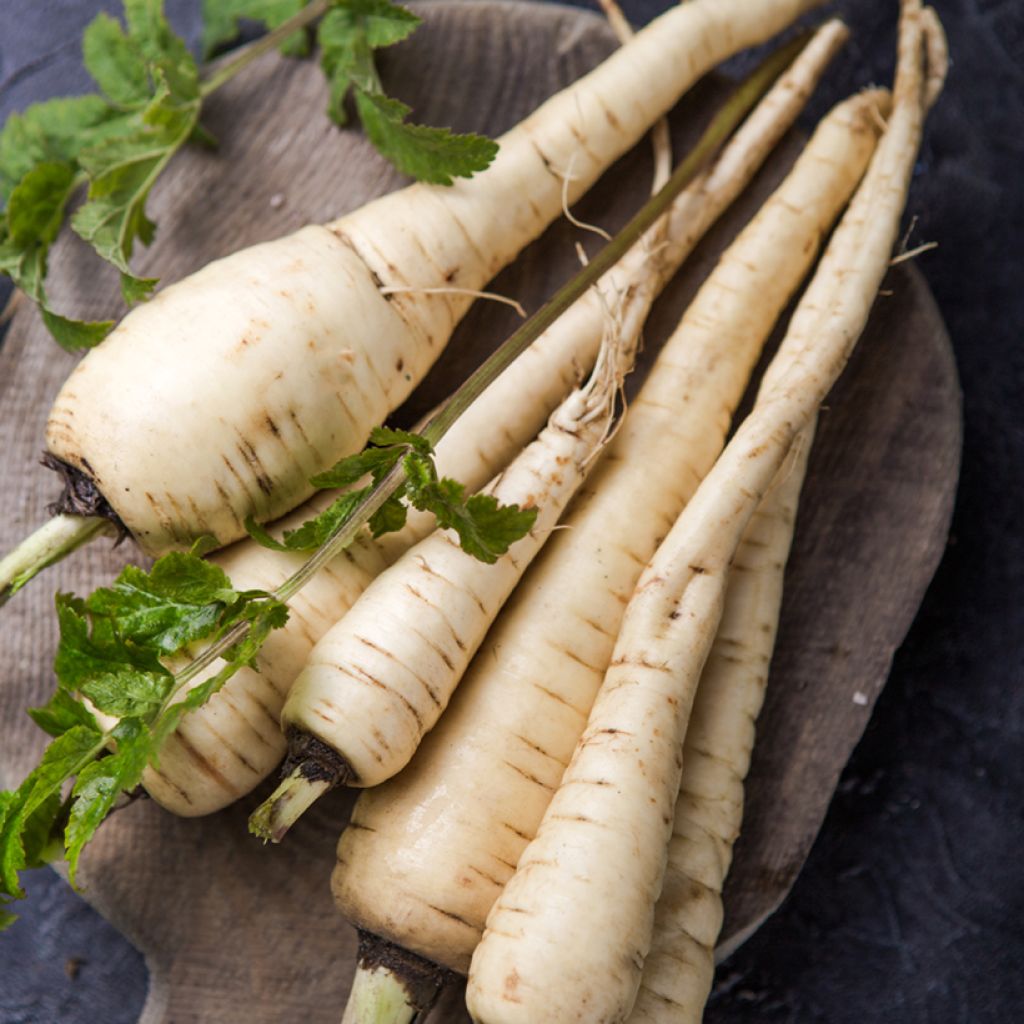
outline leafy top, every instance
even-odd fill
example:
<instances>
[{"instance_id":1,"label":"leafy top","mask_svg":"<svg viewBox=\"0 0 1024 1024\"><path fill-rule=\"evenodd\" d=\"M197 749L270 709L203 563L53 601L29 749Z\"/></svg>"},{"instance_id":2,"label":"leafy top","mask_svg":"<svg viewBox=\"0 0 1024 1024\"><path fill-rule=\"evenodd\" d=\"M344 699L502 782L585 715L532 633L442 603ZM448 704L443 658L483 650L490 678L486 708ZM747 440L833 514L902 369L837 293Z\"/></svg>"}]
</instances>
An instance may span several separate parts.
<instances>
[{"instance_id":1,"label":"leafy top","mask_svg":"<svg viewBox=\"0 0 1024 1024\"><path fill-rule=\"evenodd\" d=\"M369 448L339 461L333 468L312 478L313 485L322 489L347 488L332 504L298 528L285 532L280 542L251 520L246 524L251 536L266 547L283 551L309 551L320 547L400 462L404 471L404 480L368 521L374 537L403 528L407 517L406 501L417 509L433 513L440 527L454 529L465 552L491 565L513 544L527 533L536 521L537 509L501 504L491 495L479 494L466 498L464 486L452 479L438 477L430 443L419 434L379 427L371 433ZM368 477L370 481L358 489L351 486Z\"/></svg>"},{"instance_id":2,"label":"leafy top","mask_svg":"<svg viewBox=\"0 0 1024 1024\"><path fill-rule=\"evenodd\" d=\"M10 117L0 133L0 267L40 308L49 330L62 346L72 351L97 345L113 326L112 321L84 322L59 314L50 306L45 289L49 253L76 190L88 184L87 200L71 217L71 228L120 271L123 298L130 304L149 297L157 281L132 274L129 264L137 241L149 246L157 228L144 209L153 184L185 141L213 142L199 122L203 98L247 63L244 53L204 86L196 62L183 41L173 33L163 13L163 0L124 0L125 25L103 12L90 23L82 38L83 63L98 87L97 94L46 101ZM345 121L344 98L351 91L368 137L401 171L426 181L450 185L453 177L470 175L488 166L498 147L486 138L406 122L410 107L385 94L373 63L373 52L405 39L421 21L415 14L386 0L266 0L204 0L204 48L207 53L237 34L240 18L262 22L279 34L283 51L300 55L309 48L305 26L329 7L318 28L323 66L330 83L329 114L341 124Z\"/></svg>"},{"instance_id":3,"label":"leafy top","mask_svg":"<svg viewBox=\"0 0 1024 1024\"><path fill-rule=\"evenodd\" d=\"M237 592L224 572L192 553L173 553L157 561L149 573L129 565L108 588L100 588L85 600L63 593L56 600L60 637L55 663L57 690L47 704L28 713L54 739L35 768L17 790L0 792L0 929L15 920L5 906L24 895L18 874L66 853L73 882L80 853L119 796L140 784L146 765L156 761L161 744L188 710L200 706L242 666L250 663L269 633L287 620L287 609L271 595L260 591ZM242 621L250 627L244 640L229 650L220 669L187 691L164 662L197 641L221 637ZM115 718L101 722L95 713Z\"/></svg>"},{"instance_id":4,"label":"leafy top","mask_svg":"<svg viewBox=\"0 0 1024 1024\"><path fill-rule=\"evenodd\" d=\"M100 91L98 95L53 100L29 107L22 115L11 116L0 135L0 198L6 205L0 224L0 268L41 307L44 319L57 341L67 349L89 348L101 341L113 323L79 321L56 313L49 305L44 286L50 248L57 235L73 192L88 181L87 200L72 217L72 228L121 271L123 296L129 303L147 297L157 281L134 276L128 267L136 240L149 245L156 229L145 213L145 203L156 178L180 146L196 131L201 103L198 68L183 42L172 32L163 14L162 0L125 0L126 31L109 15L101 13L88 25L83 38L83 60Z\"/></svg>"}]
</instances>

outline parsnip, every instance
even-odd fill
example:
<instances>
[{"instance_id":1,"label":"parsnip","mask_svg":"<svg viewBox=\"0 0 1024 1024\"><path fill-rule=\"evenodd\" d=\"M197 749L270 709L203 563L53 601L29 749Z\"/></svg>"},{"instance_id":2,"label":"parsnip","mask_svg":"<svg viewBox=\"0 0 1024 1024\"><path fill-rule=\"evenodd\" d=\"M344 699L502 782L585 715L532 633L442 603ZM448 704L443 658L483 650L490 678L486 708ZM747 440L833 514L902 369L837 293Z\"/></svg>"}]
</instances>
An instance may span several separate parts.
<instances>
[{"instance_id":1,"label":"parsnip","mask_svg":"<svg viewBox=\"0 0 1024 1024\"><path fill-rule=\"evenodd\" d=\"M714 946L723 922L722 890L743 816L743 782L749 768L756 722L764 698L782 598L783 579L814 430L813 423L797 437L773 484L753 515L729 569L722 618L699 681L683 747L683 775L676 806L662 890L656 906L651 943L629 1024L699 1024L714 975Z\"/></svg>"},{"instance_id":2,"label":"parsnip","mask_svg":"<svg viewBox=\"0 0 1024 1024\"><path fill-rule=\"evenodd\" d=\"M651 303L710 226L750 180L763 159L795 117L825 65L847 36L846 28L835 20L822 27L795 63L758 106L709 169L703 173L675 200L659 243L642 242L534 343L470 408L437 447L438 470L478 490L534 436L579 375L593 364L608 314L627 293L636 305ZM207 814L248 792L276 767L286 750L278 722L285 695L316 641L340 618L373 577L432 528L432 516L412 510L405 530L371 541L362 539L293 599L290 623L270 637L257 659L258 671L242 668L208 704L188 715L164 747L158 767L147 770L146 788L162 805L181 815ZM270 590L299 565L300 556L269 551L247 540L212 557L240 587ZM296 526L310 514L307 507L285 520L285 527Z\"/></svg>"},{"instance_id":3,"label":"parsnip","mask_svg":"<svg viewBox=\"0 0 1024 1024\"><path fill-rule=\"evenodd\" d=\"M425 742L410 769L386 785L364 793L340 842L332 886L337 904L355 925L464 974L488 911L534 832L568 761L606 667L625 604L644 563L719 451L733 409L771 326L813 259L814 248L856 185L875 143L874 94L845 102L823 121L787 178L723 256L663 351L621 429L567 520L509 602L441 723Z\"/></svg>"},{"instance_id":4,"label":"parsnip","mask_svg":"<svg viewBox=\"0 0 1024 1024\"><path fill-rule=\"evenodd\" d=\"M438 286L477 290L561 212L563 173L574 160L568 198L573 201L710 67L737 50L770 37L818 0L692 0L664 14L603 65L552 99L500 140L502 150L487 172L447 188L418 184L385 197L329 225L311 227L213 263L134 310L72 373L53 405L46 436L48 451L89 478L145 551L157 554L211 533L223 543L242 536L245 516L273 520L310 495L309 477L361 446L371 428L404 399L439 353L470 301L464 294L430 292Z\"/></svg>"},{"instance_id":5,"label":"parsnip","mask_svg":"<svg viewBox=\"0 0 1024 1024\"><path fill-rule=\"evenodd\" d=\"M937 93L943 69L926 63L944 54L939 21L916 0L903 0L893 114L864 181L835 233L807 294L817 309L801 311L775 359L779 368L643 574L629 606L610 667L583 736L541 826L488 917L487 928L471 964L467 1001L474 1020L488 1023L526 1021L624 1021L632 1006L650 941L654 903L660 890L681 768L682 737L696 685L720 618L727 567L749 519L780 467L796 435L806 426L842 369L863 327L888 264L918 147L925 110Z\"/></svg>"}]
</instances>

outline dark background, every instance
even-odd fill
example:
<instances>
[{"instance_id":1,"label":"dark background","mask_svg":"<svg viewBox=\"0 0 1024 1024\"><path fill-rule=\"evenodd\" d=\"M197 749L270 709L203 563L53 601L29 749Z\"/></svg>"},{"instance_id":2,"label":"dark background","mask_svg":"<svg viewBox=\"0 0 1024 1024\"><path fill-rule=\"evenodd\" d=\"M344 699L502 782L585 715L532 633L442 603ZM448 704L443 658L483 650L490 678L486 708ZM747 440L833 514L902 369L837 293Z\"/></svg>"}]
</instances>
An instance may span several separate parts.
<instances>
[{"instance_id":1,"label":"dark background","mask_svg":"<svg viewBox=\"0 0 1024 1024\"><path fill-rule=\"evenodd\" d=\"M706 1020L711 1024L848 1024L1012 1024L1024 1020L1024 534L1018 521L1024 508L1024 197L1024 4L1017 0L935 0L950 38L953 64L946 92L930 119L908 209L918 220L911 244L937 239L941 247L918 260L950 328L964 392L964 463L949 547L862 740L849 764L813 852L790 897L776 916L721 969ZM145 999L147 976L142 957L48 870L30 879L21 922L0 938L0 1023L134 1022ZM77 49L82 29L100 8L116 12L120 4L98 0L0 0L0 119L36 100L90 89ZM870 82L890 81L896 16L895 0L844 0L832 6L852 25L855 37L804 120L809 125L831 99ZM174 26L195 45L199 34L198 0L167 0ZM654 0L624 0L625 12L638 24L668 5Z\"/></svg>"}]
</instances>

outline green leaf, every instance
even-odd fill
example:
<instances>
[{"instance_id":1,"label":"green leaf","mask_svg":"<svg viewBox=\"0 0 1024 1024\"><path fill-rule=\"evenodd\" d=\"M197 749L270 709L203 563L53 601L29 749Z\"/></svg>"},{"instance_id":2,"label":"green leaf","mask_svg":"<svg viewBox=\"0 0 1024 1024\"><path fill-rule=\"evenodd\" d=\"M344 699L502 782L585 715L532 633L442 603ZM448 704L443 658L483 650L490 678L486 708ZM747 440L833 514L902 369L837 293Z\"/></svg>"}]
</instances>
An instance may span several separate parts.
<instances>
[{"instance_id":1,"label":"green leaf","mask_svg":"<svg viewBox=\"0 0 1024 1024\"><path fill-rule=\"evenodd\" d=\"M300 551L312 551L319 547L340 523L350 516L369 492L370 488L362 488L342 495L319 514L304 523L297 529L285 532L281 542L274 541L262 528L249 532L257 542L275 550Z\"/></svg>"},{"instance_id":2,"label":"green leaf","mask_svg":"<svg viewBox=\"0 0 1024 1024\"><path fill-rule=\"evenodd\" d=\"M84 173L91 179L87 202L72 217L72 227L102 255L122 271L122 293L129 304L148 297L157 281L134 276L128 266L136 240L149 245L156 229L145 213L145 203L154 180L180 145L197 132L200 101L198 69L184 42L173 33L164 15L162 0L124 0L128 32L110 15L99 14L82 37L85 64L105 95L54 100L31 107L22 115L11 117L0 134L0 200L7 200L7 218L0 226L0 268L42 308L45 323L61 345L70 350L93 347L107 334L113 324L81 322L64 316L49 308L44 289L49 247L61 226L69 197Z\"/></svg>"},{"instance_id":3,"label":"green leaf","mask_svg":"<svg viewBox=\"0 0 1024 1024\"><path fill-rule=\"evenodd\" d=\"M407 38L422 22L421 18L405 7L385 0L351 0L347 4L338 8L328 16L348 16L352 30L358 29L365 38L366 42L372 50L393 45Z\"/></svg>"},{"instance_id":4,"label":"green leaf","mask_svg":"<svg viewBox=\"0 0 1024 1024\"><path fill-rule=\"evenodd\" d=\"M238 621L247 621L251 628L244 639L226 652L224 658L225 663L219 672L192 687L183 698L167 707L156 723L154 730L152 763L157 764L161 746L168 736L174 731L185 714L202 706L243 666L252 664L257 653L272 631L285 625L288 618L288 610L286 605L260 592L252 592L241 596L246 603L235 611L238 618L226 620L224 628L228 629Z\"/></svg>"},{"instance_id":5,"label":"green leaf","mask_svg":"<svg viewBox=\"0 0 1024 1024\"><path fill-rule=\"evenodd\" d=\"M123 792L137 787L147 764L156 761L161 744L187 711L199 706L242 666L251 663L269 634L287 621L287 606L261 590L236 591L223 571L202 561L195 553L173 553L157 561L150 572L128 566L108 588L101 588L85 600L66 594L58 595L57 608L61 635L55 665L59 689L45 706L29 712L40 727L57 737L48 747L41 762L16 791L0 793L0 929L14 920L4 906L24 895L18 877L21 870L44 863L55 855L54 839L62 832L73 881L82 849ZM226 652L223 669L185 694L176 692L185 684L169 672L160 658L174 655L199 638L213 634L219 638L238 623L248 624L248 634ZM77 693L98 709L121 720L104 732ZM67 781L75 780L67 799L61 800Z\"/></svg>"},{"instance_id":6,"label":"green leaf","mask_svg":"<svg viewBox=\"0 0 1024 1024\"><path fill-rule=\"evenodd\" d=\"M199 146L208 150L216 150L219 145L218 139L206 128L202 124L197 122L188 140L189 143Z\"/></svg>"},{"instance_id":7,"label":"green leaf","mask_svg":"<svg viewBox=\"0 0 1024 1024\"><path fill-rule=\"evenodd\" d=\"M199 559L223 546L215 535L207 533L199 536L194 540L189 553Z\"/></svg>"},{"instance_id":8,"label":"green leaf","mask_svg":"<svg viewBox=\"0 0 1024 1024\"><path fill-rule=\"evenodd\" d=\"M371 432L369 439L370 444L377 447L387 447L399 445L404 445L425 454L430 454L433 450L432 446L428 439L421 435L413 432L384 427L375 427Z\"/></svg>"},{"instance_id":9,"label":"green leaf","mask_svg":"<svg viewBox=\"0 0 1024 1024\"><path fill-rule=\"evenodd\" d=\"M119 123L121 115L99 96L83 96L70 98L58 98L30 106L22 114L11 114L0 133L0 202L6 201L13 189L36 164L47 162L74 162L80 149L102 137L103 133Z\"/></svg>"},{"instance_id":10,"label":"green leaf","mask_svg":"<svg viewBox=\"0 0 1024 1024\"><path fill-rule=\"evenodd\" d=\"M44 322L51 334L61 347L71 352L92 348L99 344L109 333L114 325L114 321L79 321L56 313L43 305L41 311Z\"/></svg>"},{"instance_id":11,"label":"green leaf","mask_svg":"<svg viewBox=\"0 0 1024 1024\"><path fill-rule=\"evenodd\" d=\"M84 613L84 603L60 593L57 599L60 639L55 660L55 669L60 686L70 691L77 691L89 699L98 710L116 716L150 713L158 708L165 698L173 681L173 676L161 663L156 652L137 645L119 636L111 620L100 617L89 620Z\"/></svg>"},{"instance_id":12,"label":"green leaf","mask_svg":"<svg viewBox=\"0 0 1024 1024\"><path fill-rule=\"evenodd\" d=\"M478 494L466 499L464 485L450 479L436 479L432 464L417 456L408 456L404 462L408 476L407 486L411 502L416 508L433 512L440 527L454 529L459 537L460 545L465 552L490 565L515 542L527 534L536 520L537 508L522 508L517 505L502 505L491 495Z\"/></svg>"},{"instance_id":13,"label":"green leaf","mask_svg":"<svg viewBox=\"0 0 1024 1024\"><path fill-rule=\"evenodd\" d=\"M132 671L130 667L125 667L116 672L108 672L90 679L80 687L82 694L100 711L116 717L127 716L149 716L158 710L167 698L173 686L173 676L168 670L163 673L156 672Z\"/></svg>"},{"instance_id":14,"label":"green leaf","mask_svg":"<svg viewBox=\"0 0 1024 1024\"><path fill-rule=\"evenodd\" d=\"M395 532L404 528L407 518L407 510L397 493L389 497L379 509L370 518L368 523L374 539L388 532Z\"/></svg>"},{"instance_id":15,"label":"green leaf","mask_svg":"<svg viewBox=\"0 0 1024 1024\"><path fill-rule=\"evenodd\" d=\"M45 321L61 345L70 350L92 347L108 333L112 324L105 322L92 323L73 320L62 316L49 308L44 287L49 249L61 226L67 202L77 182L77 175L73 165L66 161L43 161L27 171L9 195L5 218L2 223L4 240L0 245L0 272L6 273L30 298L41 306Z\"/></svg>"},{"instance_id":16,"label":"green leaf","mask_svg":"<svg viewBox=\"0 0 1024 1024\"><path fill-rule=\"evenodd\" d=\"M91 613L117 620L119 632L136 644L168 655L215 632L223 609L237 598L230 580L220 568L190 553L174 552L159 559L148 573L134 566L124 568L110 588L100 588L88 598L87 607Z\"/></svg>"},{"instance_id":17,"label":"green leaf","mask_svg":"<svg viewBox=\"0 0 1024 1024\"><path fill-rule=\"evenodd\" d=\"M437 481L437 473L432 459L423 456L418 453L409 453L404 457L403 466L407 476L406 486L411 500L414 505L419 497L428 491Z\"/></svg>"},{"instance_id":18,"label":"green leaf","mask_svg":"<svg viewBox=\"0 0 1024 1024\"><path fill-rule=\"evenodd\" d=\"M229 610L223 628L225 632L239 622L246 622L249 626L249 631L243 639L225 652L224 658L229 663L237 666L250 665L269 634L274 630L283 627L288 619L288 609L287 605L260 592L251 592L242 596L242 601L233 613Z\"/></svg>"},{"instance_id":19,"label":"green leaf","mask_svg":"<svg viewBox=\"0 0 1024 1024\"><path fill-rule=\"evenodd\" d=\"M100 16L91 24L86 40L86 55L92 74L111 99L136 111L116 136L104 138L102 145L84 146L78 153L78 161L90 178L88 201L72 216L72 228L104 258L122 270L122 291L129 302L149 295L156 281L136 278L128 267L136 239L150 245L156 228L146 215L145 206L151 187L174 153L194 132L198 124L200 101L198 69L184 42L172 32L163 12L162 0L125 0L127 36L113 19Z\"/></svg>"},{"instance_id":20,"label":"green leaf","mask_svg":"<svg viewBox=\"0 0 1024 1024\"><path fill-rule=\"evenodd\" d=\"M22 830L22 838L26 868L40 868L59 856L60 847L59 838L61 820L64 803L59 792L54 792L46 796L37 808L27 819Z\"/></svg>"},{"instance_id":21,"label":"green leaf","mask_svg":"<svg viewBox=\"0 0 1024 1024\"><path fill-rule=\"evenodd\" d=\"M131 132L106 141L103 145L83 150L78 157L90 180L88 200L72 217L72 228L103 257L132 279L129 263L136 238L147 245L151 243L156 227L145 214L145 204L153 184L169 160L190 135L198 119L199 105L198 96L183 99L174 95L161 75L156 94L143 111ZM143 288L142 284L132 284L128 289Z\"/></svg>"},{"instance_id":22,"label":"green leaf","mask_svg":"<svg viewBox=\"0 0 1024 1024\"><path fill-rule=\"evenodd\" d=\"M244 526L249 536L259 544L270 550L285 552L293 550L285 544L276 540L269 532L250 515L245 518Z\"/></svg>"},{"instance_id":23,"label":"green leaf","mask_svg":"<svg viewBox=\"0 0 1024 1024\"><path fill-rule=\"evenodd\" d=\"M80 771L72 791L73 800L65 835L65 842L71 885L75 884L78 862L82 850L113 806L119 794L132 789L140 783L152 749L152 739L144 724L132 717L123 721L113 730L116 753L91 762Z\"/></svg>"},{"instance_id":24,"label":"green leaf","mask_svg":"<svg viewBox=\"0 0 1024 1024\"><path fill-rule=\"evenodd\" d=\"M319 489L334 489L349 486L369 475L385 476L404 454L404 448L367 448L362 451L342 459L330 469L311 478L310 482Z\"/></svg>"},{"instance_id":25,"label":"green leaf","mask_svg":"<svg viewBox=\"0 0 1024 1024\"><path fill-rule=\"evenodd\" d=\"M7 206L6 235L9 243L24 248L35 243L48 246L56 237L62 224L65 206L76 183L76 169L70 162L44 161L28 171L9 196Z\"/></svg>"},{"instance_id":26,"label":"green leaf","mask_svg":"<svg viewBox=\"0 0 1024 1024\"><path fill-rule=\"evenodd\" d=\"M402 172L422 181L451 186L453 177L470 177L490 164L497 152L497 143L477 134L453 134L449 128L432 127L405 122L411 108L397 100L357 88L355 95L357 108L364 128L373 145Z\"/></svg>"},{"instance_id":27,"label":"green leaf","mask_svg":"<svg viewBox=\"0 0 1024 1024\"><path fill-rule=\"evenodd\" d=\"M239 23L242 19L260 22L269 29L275 28L300 11L309 0L203 0L203 21L202 48L204 56L208 58L222 44L234 40L239 32ZM289 38L281 47L282 52L291 55L305 55L309 48L306 33L300 32Z\"/></svg>"},{"instance_id":28,"label":"green leaf","mask_svg":"<svg viewBox=\"0 0 1024 1024\"><path fill-rule=\"evenodd\" d=\"M162 79L172 94L178 101L197 100L199 96L199 74L198 67L185 42L172 31L163 11L163 0L124 0L129 35L149 67L154 89L157 93Z\"/></svg>"},{"instance_id":29,"label":"green leaf","mask_svg":"<svg viewBox=\"0 0 1024 1024\"><path fill-rule=\"evenodd\" d=\"M371 447L341 460L329 470L311 478L311 484L322 489L348 487L369 475L375 487L407 453L414 452L428 461L433 449L427 439L415 433L391 428L377 427L371 433L369 441ZM262 527L248 519L245 525L249 534L263 546L280 551L311 551L321 546L340 524L348 518L369 492L370 486L340 496L331 506L295 530L285 532L282 541L277 541ZM368 524L374 537L401 529L405 525L407 513L402 501L404 490L400 488L370 517Z\"/></svg>"},{"instance_id":30,"label":"green leaf","mask_svg":"<svg viewBox=\"0 0 1024 1024\"><path fill-rule=\"evenodd\" d=\"M44 805L53 808L52 796L60 793L65 780L70 777L102 747L102 733L85 726L76 726L52 742L46 750L40 763L15 792L4 796L5 813L0 830L0 896L23 898L24 894L18 879L18 873L27 866L25 842L25 830L36 811ZM44 826L38 817L30 825L36 832Z\"/></svg>"},{"instance_id":31,"label":"green leaf","mask_svg":"<svg viewBox=\"0 0 1024 1024\"><path fill-rule=\"evenodd\" d=\"M141 278L128 274L122 273L120 277L122 296L129 306L149 298L159 281L159 278Z\"/></svg>"},{"instance_id":32,"label":"green leaf","mask_svg":"<svg viewBox=\"0 0 1024 1024\"><path fill-rule=\"evenodd\" d=\"M54 737L58 737L77 725L83 725L98 731L99 727L93 715L84 704L65 689L58 688L47 704L37 708L30 708L27 712L39 728Z\"/></svg>"},{"instance_id":33,"label":"green leaf","mask_svg":"<svg viewBox=\"0 0 1024 1024\"><path fill-rule=\"evenodd\" d=\"M450 185L454 177L469 176L487 167L497 153L497 144L479 135L456 135L448 129L407 123L405 119L410 112L408 105L385 95L373 61L373 51L404 40L420 24L420 19L410 11L387 0L350 0L346 4L333 9L322 19L318 33L322 65L330 86L329 113L338 123L345 123L344 98L354 88L356 105L364 128L373 145L401 171L423 181Z\"/></svg>"},{"instance_id":34,"label":"green leaf","mask_svg":"<svg viewBox=\"0 0 1024 1024\"><path fill-rule=\"evenodd\" d=\"M43 284L45 276L48 244L34 244L22 249L12 245L0 244L0 272L6 273L34 301L40 305L43 319L51 333L61 346L69 351L91 348L100 342L114 326L112 321L91 322L74 320L57 313L49 308Z\"/></svg>"},{"instance_id":35,"label":"green leaf","mask_svg":"<svg viewBox=\"0 0 1024 1024\"><path fill-rule=\"evenodd\" d=\"M452 523L453 527L458 531L463 549L478 558L489 561L485 554L496 556L504 554L512 544L528 534L536 520L538 511L537 507L525 508L515 504L501 505L493 496L486 494L475 494L466 501L463 525ZM456 516L463 516L461 509L457 509ZM453 483L448 480L441 480L440 484Z\"/></svg>"},{"instance_id":36,"label":"green leaf","mask_svg":"<svg viewBox=\"0 0 1024 1024\"><path fill-rule=\"evenodd\" d=\"M375 483L388 474L409 449L427 454L433 451L428 439L414 433L391 428L377 427L370 432L369 447L360 452L342 459L330 469L311 478L310 482L316 487L322 489L332 489L345 487L357 482L367 475L371 475Z\"/></svg>"},{"instance_id":37,"label":"green leaf","mask_svg":"<svg viewBox=\"0 0 1024 1024\"><path fill-rule=\"evenodd\" d=\"M87 27L83 36L82 49L85 66L99 87L113 103L124 108L135 108L148 102L151 94L150 77L146 61L137 42L124 34L119 21L101 12Z\"/></svg>"},{"instance_id":38,"label":"green leaf","mask_svg":"<svg viewBox=\"0 0 1024 1024\"><path fill-rule=\"evenodd\" d=\"M354 0L344 6L333 9L322 19L318 32L322 66L330 86L329 115L341 125L346 121L343 105L344 98L352 85L376 92L383 92L373 62L373 49L393 44L407 37L420 24L420 19L409 10L384 0Z\"/></svg>"}]
</instances>

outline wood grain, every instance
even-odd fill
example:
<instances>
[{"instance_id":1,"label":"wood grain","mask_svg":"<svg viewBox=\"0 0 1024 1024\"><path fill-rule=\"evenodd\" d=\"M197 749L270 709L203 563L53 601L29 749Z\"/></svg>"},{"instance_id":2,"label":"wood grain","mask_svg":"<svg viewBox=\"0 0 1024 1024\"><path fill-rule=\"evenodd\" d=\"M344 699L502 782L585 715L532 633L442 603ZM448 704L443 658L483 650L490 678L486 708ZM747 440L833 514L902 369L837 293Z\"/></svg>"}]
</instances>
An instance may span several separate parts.
<instances>
[{"instance_id":1,"label":"wood grain","mask_svg":"<svg viewBox=\"0 0 1024 1024\"><path fill-rule=\"evenodd\" d=\"M919 275L902 267L891 275L867 332L821 418L787 580L783 620L749 785L747 819L727 888L724 945L732 949L776 907L792 884L815 838L840 772L863 728L945 544L960 456L960 397L948 338ZM84 857L80 876L86 897L144 952L152 975L145 1024L338 1020L352 969L355 936L333 910L327 887L335 840L352 801L345 793L324 800L279 848L262 848L244 831L247 814L266 793L265 788L237 806L206 819L180 821L142 800L115 814ZM139 270L174 280L219 255L343 212L399 184L396 174L353 132L335 130L322 115L327 95L316 67L273 57L258 62L211 100L206 123L221 142L219 150L182 153L154 192L150 210L161 226L156 244L139 259ZM381 63L385 81L424 121L498 133L601 58L614 44L599 18L569 9L483 2L425 4L426 26ZM48 405L74 360L47 338L33 310L19 311L0 356L0 548L5 550L43 519L56 490L52 477L36 464ZM48 695L55 635L50 596L55 588L86 592L134 556L129 544L113 550L104 542L76 555L8 605L0 616L0 781L8 786L27 770L43 746L42 738L22 712ZM787 169L799 143L789 140L734 210L715 229L656 308L647 332L646 366L718 253ZM472 311L427 382L402 413L409 421L431 406L510 329L515 317L502 307L488 305ZM558 224L493 286L532 308L574 269L576 230ZM118 313L115 282L66 234L56 248L52 292L59 303L88 317ZM648 156L642 146L578 207L579 217L614 230L640 202L649 183ZM708 81L694 90L672 119L679 153L724 89ZM450 992L431 1020L465 1020L458 992Z\"/></svg>"}]
</instances>

